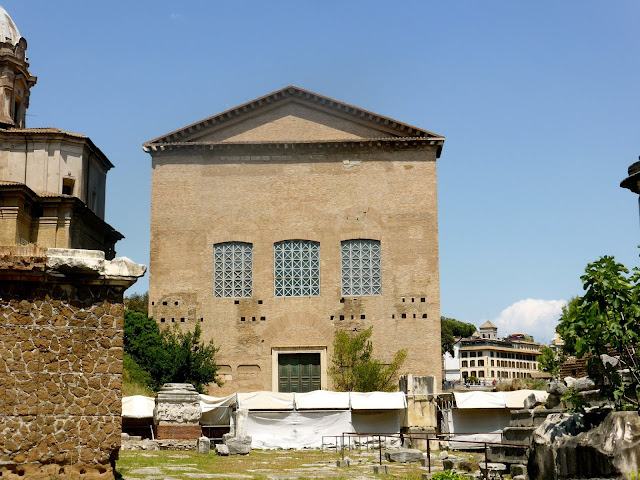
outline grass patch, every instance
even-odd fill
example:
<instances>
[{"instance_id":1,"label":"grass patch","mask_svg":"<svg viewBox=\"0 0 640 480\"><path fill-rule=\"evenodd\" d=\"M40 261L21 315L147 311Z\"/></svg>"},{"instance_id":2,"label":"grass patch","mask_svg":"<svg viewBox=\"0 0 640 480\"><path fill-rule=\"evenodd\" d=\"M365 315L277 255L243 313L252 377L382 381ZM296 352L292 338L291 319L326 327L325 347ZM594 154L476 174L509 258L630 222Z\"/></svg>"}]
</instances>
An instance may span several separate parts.
<instances>
[{"instance_id":1,"label":"grass patch","mask_svg":"<svg viewBox=\"0 0 640 480\"><path fill-rule=\"evenodd\" d=\"M422 474L426 472L419 463L407 464L397 464L383 461L384 465L390 465L390 475L373 475L373 468L378 462L378 451L357 451L345 452L354 462L349 468L338 468L335 463L340 457L340 452L315 450L253 450L248 456L219 456L214 453L207 455L199 455L194 452L168 451L121 451L117 466L117 478L132 479L149 477L149 474L134 474L136 470L147 467L156 467L162 472L155 476L168 476L182 480L193 480L194 474L201 473L222 475L216 478L236 478L240 475L245 475L254 480L267 480L270 475L285 475L289 478L306 479L316 479L320 478L336 480L362 478L398 479L421 480Z\"/></svg>"}]
</instances>

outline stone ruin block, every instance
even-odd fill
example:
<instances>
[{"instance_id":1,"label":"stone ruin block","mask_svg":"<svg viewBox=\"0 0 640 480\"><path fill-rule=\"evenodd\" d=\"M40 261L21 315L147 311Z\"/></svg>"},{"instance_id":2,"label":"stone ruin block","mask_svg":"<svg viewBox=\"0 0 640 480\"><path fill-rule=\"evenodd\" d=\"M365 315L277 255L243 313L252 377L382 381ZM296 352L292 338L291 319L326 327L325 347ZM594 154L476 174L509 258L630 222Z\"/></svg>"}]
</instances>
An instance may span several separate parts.
<instances>
[{"instance_id":1,"label":"stone ruin block","mask_svg":"<svg viewBox=\"0 0 640 480\"><path fill-rule=\"evenodd\" d=\"M112 479L121 439L121 401L123 346L123 293L146 269L125 259L122 269L113 267L102 252L42 248L28 247L0 247L0 437L4 446L0 451L0 478L5 479L49 480L55 478Z\"/></svg>"},{"instance_id":2,"label":"stone ruin block","mask_svg":"<svg viewBox=\"0 0 640 480\"><path fill-rule=\"evenodd\" d=\"M202 430L199 422L202 414L199 395L192 384L176 383L166 383L160 390L155 398L154 421L156 428L156 437L160 440L198 440L202 435Z\"/></svg>"}]
</instances>

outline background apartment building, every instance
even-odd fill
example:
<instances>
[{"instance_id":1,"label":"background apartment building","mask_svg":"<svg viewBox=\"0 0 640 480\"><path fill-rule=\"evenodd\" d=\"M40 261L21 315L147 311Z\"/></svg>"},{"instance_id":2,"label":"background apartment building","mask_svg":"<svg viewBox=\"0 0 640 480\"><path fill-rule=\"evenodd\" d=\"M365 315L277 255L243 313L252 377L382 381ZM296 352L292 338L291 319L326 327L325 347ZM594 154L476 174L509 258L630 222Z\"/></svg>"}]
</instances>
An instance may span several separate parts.
<instances>
[{"instance_id":1,"label":"background apartment building","mask_svg":"<svg viewBox=\"0 0 640 480\"><path fill-rule=\"evenodd\" d=\"M541 344L528 340L525 334L513 334L500 340L497 335L497 327L490 322L486 322L478 329L478 335L468 339L461 340L459 351L460 372L463 382L472 376L481 381L488 382L509 380L517 378L528 378L538 371L538 363L537 359L540 354Z\"/></svg>"}]
</instances>

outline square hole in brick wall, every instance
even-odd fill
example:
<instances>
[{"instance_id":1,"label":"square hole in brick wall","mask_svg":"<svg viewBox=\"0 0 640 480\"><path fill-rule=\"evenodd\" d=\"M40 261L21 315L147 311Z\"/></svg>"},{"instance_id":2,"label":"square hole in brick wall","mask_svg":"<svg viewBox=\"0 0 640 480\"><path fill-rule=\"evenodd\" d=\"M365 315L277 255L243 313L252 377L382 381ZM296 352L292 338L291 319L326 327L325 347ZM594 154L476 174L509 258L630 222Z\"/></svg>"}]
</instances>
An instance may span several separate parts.
<instances>
[{"instance_id":1,"label":"square hole in brick wall","mask_svg":"<svg viewBox=\"0 0 640 480\"><path fill-rule=\"evenodd\" d=\"M203 321L203 317L201 317L200 320L201 324Z\"/></svg>"},{"instance_id":2,"label":"square hole in brick wall","mask_svg":"<svg viewBox=\"0 0 640 480\"><path fill-rule=\"evenodd\" d=\"M360 314L360 319L365 319L365 315L363 313L361 316Z\"/></svg>"},{"instance_id":3,"label":"square hole in brick wall","mask_svg":"<svg viewBox=\"0 0 640 480\"><path fill-rule=\"evenodd\" d=\"M180 320L181 323L184 323L185 322L185 318L183 316Z\"/></svg>"},{"instance_id":4,"label":"square hole in brick wall","mask_svg":"<svg viewBox=\"0 0 640 480\"><path fill-rule=\"evenodd\" d=\"M165 323L165 318L161 318L161 323Z\"/></svg>"},{"instance_id":5,"label":"square hole in brick wall","mask_svg":"<svg viewBox=\"0 0 640 480\"><path fill-rule=\"evenodd\" d=\"M340 315L339 319L340 317L340 320L344 320L344 315Z\"/></svg>"},{"instance_id":6,"label":"square hole in brick wall","mask_svg":"<svg viewBox=\"0 0 640 480\"><path fill-rule=\"evenodd\" d=\"M426 302L426 298L425 297L421 297L420 301L423 303Z\"/></svg>"},{"instance_id":7,"label":"square hole in brick wall","mask_svg":"<svg viewBox=\"0 0 640 480\"><path fill-rule=\"evenodd\" d=\"M261 316L260 319L260 321L266 321L266 317L265 316Z\"/></svg>"},{"instance_id":8,"label":"square hole in brick wall","mask_svg":"<svg viewBox=\"0 0 640 480\"><path fill-rule=\"evenodd\" d=\"M401 318L404 318L402 319L406 318L406 313L402 313L401 316Z\"/></svg>"},{"instance_id":9,"label":"square hole in brick wall","mask_svg":"<svg viewBox=\"0 0 640 480\"><path fill-rule=\"evenodd\" d=\"M392 317L390 318L395 319L395 314L392 314Z\"/></svg>"},{"instance_id":10,"label":"square hole in brick wall","mask_svg":"<svg viewBox=\"0 0 640 480\"><path fill-rule=\"evenodd\" d=\"M423 315L422 313L422 318L426 318L425 319L427 318L427 314L425 312Z\"/></svg>"},{"instance_id":11,"label":"square hole in brick wall","mask_svg":"<svg viewBox=\"0 0 640 480\"><path fill-rule=\"evenodd\" d=\"M330 317L330 320L334 320L334 316L332 314Z\"/></svg>"},{"instance_id":12,"label":"square hole in brick wall","mask_svg":"<svg viewBox=\"0 0 640 480\"><path fill-rule=\"evenodd\" d=\"M234 300L234 304L238 305L239 304L239 300Z\"/></svg>"},{"instance_id":13,"label":"square hole in brick wall","mask_svg":"<svg viewBox=\"0 0 640 480\"><path fill-rule=\"evenodd\" d=\"M405 302L405 298L403 296L402 298L402 302L404 303Z\"/></svg>"},{"instance_id":14,"label":"square hole in brick wall","mask_svg":"<svg viewBox=\"0 0 640 480\"><path fill-rule=\"evenodd\" d=\"M176 305L179 305L179 302L177 301L175 301L174 304L174 305L178 306Z\"/></svg>"},{"instance_id":15,"label":"square hole in brick wall","mask_svg":"<svg viewBox=\"0 0 640 480\"><path fill-rule=\"evenodd\" d=\"M340 303L344 303L345 301L345 299L344 298L340 298Z\"/></svg>"},{"instance_id":16,"label":"square hole in brick wall","mask_svg":"<svg viewBox=\"0 0 640 480\"><path fill-rule=\"evenodd\" d=\"M264 304L263 303L263 300L258 300L257 304L258 303L260 305Z\"/></svg>"},{"instance_id":17,"label":"square hole in brick wall","mask_svg":"<svg viewBox=\"0 0 640 480\"><path fill-rule=\"evenodd\" d=\"M168 305L168 302L167 301L163 301L162 304L164 306Z\"/></svg>"},{"instance_id":18,"label":"square hole in brick wall","mask_svg":"<svg viewBox=\"0 0 640 480\"><path fill-rule=\"evenodd\" d=\"M256 317L252 317L252 321L255 322L256 321Z\"/></svg>"},{"instance_id":19,"label":"square hole in brick wall","mask_svg":"<svg viewBox=\"0 0 640 480\"><path fill-rule=\"evenodd\" d=\"M415 299L413 298L411 298L411 302L414 303Z\"/></svg>"},{"instance_id":20,"label":"square hole in brick wall","mask_svg":"<svg viewBox=\"0 0 640 480\"><path fill-rule=\"evenodd\" d=\"M245 321L245 317L241 317L240 321L241 319L241 322L243 322Z\"/></svg>"},{"instance_id":21,"label":"square hole in brick wall","mask_svg":"<svg viewBox=\"0 0 640 480\"><path fill-rule=\"evenodd\" d=\"M171 322L175 322L175 318L173 318L172 317Z\"/></svg>"},{"instance_id":22,"label":"square hole in brick wall","mask_svg":"<svg viewBox=\"0 0 640 480\"><path fill-rule=\"evenodd\" d=\"M413 317L414 318L416 318L416 314L414 312Z\"/></svg>"},{"instance_id":23,"label":"square hole in brick wall","mask_svg":"<svg viewBox=\"0 0 640 480\"><path fill-rule=\"evenodd\" d=\"M152 305L155 305L155 303L156 302L152 301Z\"/></svg>"}]
</instances>

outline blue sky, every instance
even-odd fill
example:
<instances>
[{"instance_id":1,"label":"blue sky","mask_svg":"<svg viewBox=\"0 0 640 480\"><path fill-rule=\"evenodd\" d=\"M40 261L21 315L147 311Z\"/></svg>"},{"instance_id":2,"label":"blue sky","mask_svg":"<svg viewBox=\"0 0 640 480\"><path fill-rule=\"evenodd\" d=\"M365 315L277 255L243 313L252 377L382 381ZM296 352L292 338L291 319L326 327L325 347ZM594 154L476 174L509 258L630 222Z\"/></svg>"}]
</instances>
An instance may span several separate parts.
<instances>
[{"instance_id":1,"label":"blue sky","mask_svg":"<svg viewBox=\"0 0 640 480\"><path fill-rule=\"evenodd\" d=\"M438 168L441 299L442 314L479 325L488 319L498 324L501 334L524 330L540 340L549 340L563 300L582 292L579 278L588 262L609 253L628 266L639 265L637 246L640 242L637 197L618 185L640 152L640 4L636 1L595 2L589 1L446 1L434 2L322 1L141 1L1 0L27 41L32 73L39 79L32 91L28 127L51 126L89 135L117 167L109 173L106 220L127 237L117 245L118 254L148 264L150 177L150 157L141 150L142 142L290 84L293 84L447 136ZM129 291L147 291L146 278Z\"/></svg>"}]
</instances>

